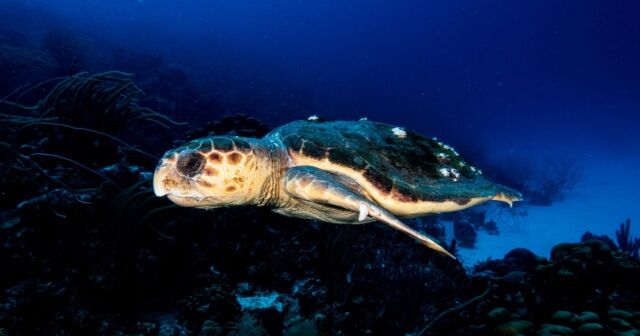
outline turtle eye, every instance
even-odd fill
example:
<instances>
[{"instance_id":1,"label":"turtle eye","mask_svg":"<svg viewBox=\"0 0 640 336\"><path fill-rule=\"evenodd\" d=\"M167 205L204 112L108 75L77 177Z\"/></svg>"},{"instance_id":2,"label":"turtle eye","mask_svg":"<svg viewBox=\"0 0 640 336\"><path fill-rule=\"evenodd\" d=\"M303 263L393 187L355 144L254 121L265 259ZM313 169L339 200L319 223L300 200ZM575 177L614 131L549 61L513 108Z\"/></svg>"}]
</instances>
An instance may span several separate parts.
<instances>
[{"instance_id":1,"label":"turtle eye","mask_svg":"<svg viewBox=\"0 0 640 336\"><path fill-rule=\"evenodd\" d=\"M192 177L198 174L202 169L205 163L205 159L203 156L196 152L191 151L183 154L178 159L176 167L179 172L184 175L188 177Z\"/></svg>"}]
</instances>

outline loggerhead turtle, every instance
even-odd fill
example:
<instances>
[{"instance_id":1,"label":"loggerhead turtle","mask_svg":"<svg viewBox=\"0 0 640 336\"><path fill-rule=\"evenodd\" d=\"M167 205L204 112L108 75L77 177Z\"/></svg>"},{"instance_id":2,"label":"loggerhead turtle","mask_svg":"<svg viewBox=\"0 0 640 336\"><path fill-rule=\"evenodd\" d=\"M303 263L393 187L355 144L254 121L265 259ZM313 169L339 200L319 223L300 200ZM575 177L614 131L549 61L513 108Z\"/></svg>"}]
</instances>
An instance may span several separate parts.
<instances>
[{"instance_id":1,"label":"loggerhead turtle","mask_svg":"<svg viewBox=\"0 0 640 336\"><path fill-rule=\"evenodd\" d=\"M261 139L232 136L215 136L194 140L165 154L156 169L153 184L156 196L165 196L180 206L209 209L224 206L243 205L270 206L276 212L284 215L345 224L359 224L377 220L403 232L430 248L448 256L454 257L433 240L402 223L398 218L461 210L489 200L503 201L509 204L522 199L519 192L484 179L481 171L464 161L453 148L441 142L398 127L365 120L323 122L314 117L304 121L291 122L275 129Z\"/></svg>"}]
</instances>

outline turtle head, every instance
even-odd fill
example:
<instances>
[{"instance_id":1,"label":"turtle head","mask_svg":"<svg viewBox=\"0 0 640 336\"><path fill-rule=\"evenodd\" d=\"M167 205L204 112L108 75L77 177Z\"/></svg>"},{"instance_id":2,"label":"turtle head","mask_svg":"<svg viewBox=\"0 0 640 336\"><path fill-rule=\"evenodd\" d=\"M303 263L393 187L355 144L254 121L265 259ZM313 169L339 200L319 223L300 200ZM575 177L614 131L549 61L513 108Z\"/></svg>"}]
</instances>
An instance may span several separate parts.
<instances>
[{"instance_id":1,"label":"turtle head","mask_svg":"<svg viewBox=\"0 0 640 336\"><path fill-rule=\"evenodd\" d=\"M257 140L232 136L216 136L194 140L182 146L167 152L160 161L155 171L153 181L154 192L158 196L165 196L178 205L187 207L208 208L247 204L252 202L260 191L263 180L260 170L264 168L257 156Z\"/></svg>"}]
</instances>

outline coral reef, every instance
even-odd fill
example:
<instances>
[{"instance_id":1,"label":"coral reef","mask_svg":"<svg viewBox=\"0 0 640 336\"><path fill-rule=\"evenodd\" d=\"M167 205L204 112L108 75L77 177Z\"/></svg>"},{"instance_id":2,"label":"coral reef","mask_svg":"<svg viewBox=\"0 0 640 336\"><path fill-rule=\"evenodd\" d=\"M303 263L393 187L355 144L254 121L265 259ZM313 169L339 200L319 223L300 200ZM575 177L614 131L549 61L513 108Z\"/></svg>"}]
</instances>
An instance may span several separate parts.
<instances>
[{"instance_id":1,"label":"coral reef","mask_svg":"<svg viewBox=\"0 0 640 336\"><path fill-rule=\"evenodd\" d=\"M214 134L264 135L270 128L265 123L244 115L231 115L198 126L179 126L132 98L140 93L129 77L116 72L96 75L80 74L45 84L30 89L37 102L29 106L15 99L2 104L1 126L8 131L1 138L0 185L4 195L0 200L0 269L7 270L0 279L0 334L203 335L474 335L638 333L640 292L635 284L640 280L640 261L594 236L582 242L555 246L549 260L524 249L515 249L499 260L489 260L468 271L457 261L441 257L394 232L378 225L341 226L283 217L261 208L221 208L211 212L182 208L152 194L150 180L158 153L171 146L167 143ZM452 251L477 229L490 229L483 211L450 217L468 232L447 246ZM444 240L444 230L434 216L415 221L417 226ZM626 225L620 231L626 242L631 242Z\"/></svg>"},{"instance_id":2,"label":"coral reef","mask_svg":"<svg viewBox=\"0 0 640 336\"><path fill-rule=\"evenodd\" d=\"M574 244L560 244L554 247L549 260L536 256L525 250L518 250L508 253L503 260L488 261L475 267L475 275L490 278L494 286L491 293L500 293L485 301L486 326L486 334L507 335L523 334L554 335L594 334L605 335L627 332L632 334L639 332L638 307L639 292L630 284L640 280L640 262L627 254L613 250L604 242L596 239ZM618 315L626 317L621 321L615 319Z\"/></svg>"}]
</instances>

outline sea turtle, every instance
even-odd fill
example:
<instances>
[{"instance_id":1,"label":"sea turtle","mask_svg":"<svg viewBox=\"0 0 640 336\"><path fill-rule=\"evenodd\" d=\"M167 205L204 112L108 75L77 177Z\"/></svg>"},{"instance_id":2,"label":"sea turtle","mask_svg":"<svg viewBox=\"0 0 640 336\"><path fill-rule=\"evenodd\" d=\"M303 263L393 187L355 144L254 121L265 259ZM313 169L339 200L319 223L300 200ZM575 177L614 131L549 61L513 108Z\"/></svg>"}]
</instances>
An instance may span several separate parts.
<instances>
[{"instance_id":1,"label":"sea turtle","mask_svg":"<svg viewBox=\"0 0 640 336\"><path fill-rule=\"evenodd\" d=\"M481 171L463 160L454 149L435 138L428 138L409 130L364 119L357 121L322 121L316 118L292 122L275 129L261 139L249 138L230 135L215 136L194 140L166 153L155 170L153 185L156 196L166 196L180 206L209 209L224 206L243 205L270 206L276 212L284 215L345 224L359 224L377 220L409 235L428 247L448 256L454 257L433 240L402 223L398 218L461 210L489 200L503 201L510 204L521 199L520 193L507 187L491 182L484 178Z\"/></svg>"}]
</instances>

